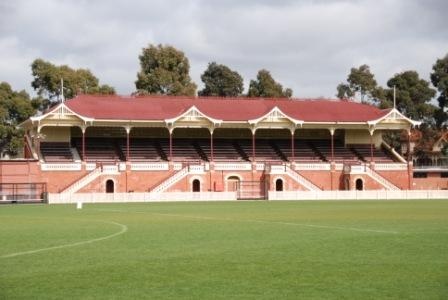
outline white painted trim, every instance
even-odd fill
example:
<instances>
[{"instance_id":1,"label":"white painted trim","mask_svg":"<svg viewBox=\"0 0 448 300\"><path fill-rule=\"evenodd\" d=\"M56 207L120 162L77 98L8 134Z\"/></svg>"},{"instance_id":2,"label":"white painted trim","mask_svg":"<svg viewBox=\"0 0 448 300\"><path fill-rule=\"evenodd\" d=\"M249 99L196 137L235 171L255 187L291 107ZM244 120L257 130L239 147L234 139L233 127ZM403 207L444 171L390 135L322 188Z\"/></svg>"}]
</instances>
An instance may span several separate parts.
<instances>
[{"instance_id":1,"label":"white painted trim","mask_svg":"<svg viewBox=\"0 0 448 300\"><path fill-rule=\"evenodd\" d=\"M166 125L170 124L174 124L175 122L189 114L189 113L194 111L214 124L220 124L224 121L216 119L215 119L207 115L202 112L194 105L193 105L183 113L176 117L170 119L166 119L164 120Z\"/></svg>"},{"instance_id":2,"label":"white painted trim","mask_svg":"<svg viewBox=\"0 0 448 300\"><path fill-rule=\"evenodd\" d=\"M82 120L86 122L92 122L96 119L83 116L75 112L71 109L64 104L66 103L61 103L57 105L52 109L48 112L40 116L33 117L29 117L32 122L38 121L36 122L39 122L46 118L50 115L55 113L58 109L65 109ZM47 125L50 126L52 125Z\"/></svg>"},{"instance_id":3,"label":"white painted trim","mask_svg":"<svg viewBox=\"0 0 448 300\"><path fill-rule=\"evenodd\" d=\"M381 117L375 120L367 121L367 124L370 126L374 126L378 124L380 122L388 118L393 114L397 114L398 115L403 119L409 123L413 126L418 126L423 122L412 120L405 116L395 108L392 108L388 113ZM395 116L394 119L396 119Z\"/></svg>"},{"instance_id":4,"label":"white painted trim","mask_svg":"<svg viewBox=\"0 0 448 300\"><path fill-rule=\"evenodd\" d=\"M285 118L292 122L295 126L300 125L301 125L305 122L302 120L298 120L294 118L293 118L286 114L280 109L276 106L269 111L269 112L262 116L256 119L248 120L248 123L252 125L255 125L264 120L264 119L270 117L268 116L276 112L280 114Z\"/></svg>"}]
</instances>

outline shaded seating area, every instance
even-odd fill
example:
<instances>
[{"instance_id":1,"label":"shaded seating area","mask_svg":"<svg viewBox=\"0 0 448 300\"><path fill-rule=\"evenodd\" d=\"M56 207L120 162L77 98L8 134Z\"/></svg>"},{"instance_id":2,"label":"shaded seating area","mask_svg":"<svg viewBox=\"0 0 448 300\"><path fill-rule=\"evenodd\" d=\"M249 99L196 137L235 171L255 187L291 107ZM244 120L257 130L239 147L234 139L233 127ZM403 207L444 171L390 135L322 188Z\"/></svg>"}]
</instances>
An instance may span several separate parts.
<instances>
[{"instance_id":1,"label":"shaded seating area","mask_svg":"<svg viewBox=\"0 0 448 300\"><path fill-rule=\"evenodd\" d=\"M159 140L155 139L147 139L139 138L137 139L131 139L129 146L129 157L127 157L127 145L125 139L120 139L119 144L119 149L125 159L132 161L167 161L167 156L163 151L160 146Z\"/></svg>"},{"instance_id":2,"label":"shaded seating area","mask_svg":"<svg viewBox=\"0 0 448 300\"><path fill-rule=\"evenodd\" d=\"M73 143L76 148L82 159L88 162L94 162L113 163L117 161L124 160L124 157L119 148L118 144L119 140L115 139L103 138L85 138L85 157L82 157L83 153L82 148L82 143L81 139L73 139Z\"/></svg>"},{"instance_id":3,"label":"shaded seating area","mask_svg":"<svg viewBox=\"0 0 448 300\"><path fill-rule=\"evenodd\" d=\"M183 138L181 139L173 139L172 144L172 149L173 161L195 161L202 160L201 156L195 147L195 139L187 139ZM159 141L162 151L169 156L169 139L160 139Z\"/></svg>"},{"instance_id":4,"label":"shaded seating area","mask_svg":"<svg viewBox=\"0 0 448 300\"><path fill-rule=\"evenodd\" d=\"M333 148L334 147L333 153L334 155L334 161L338 163L348 162L352 162L354 163L359 162L357 155L349 148L345 146L343 142L339 140L334 140ZM332 157L331 146L331 140L310 140L310 144L313 149L317 152L321 154L325 161L331 161Z\"/></svg>"},{"instance_id":5,"label":"shaded seating area","mask_svg":"<svg viewBox=\"0 0 448 300\"><path fill-rule=\"evenodd\" d=\"M359 157L362 161L366 162L370 161L371 157L371 146L368 144L354 144L350 145L350 147ZM386 152L386 150L381 147L379 148L375 148L374 146L373 151L373 155L372 157L374 162L381 163L391 163L395 162L395 161L390 154Z\"/></svg>"},{"instance_id":6,"label":"shaded seating area","mask_svg":"<svg viewBox=\"0 0 448 300\"><path fill-rule=\"evenodd\" d=\"M213 157L214 161L225 161L244 162L249 161L249 158L245 152L238 148L238 144L235 140L231 139L213 139ZM199 146L207 158L207 162L211 160L211 149L210 140L201 139L197 141Z\"/></svg>"},{"instance_id":7,"label":"shaded seating area","mask_svg":"<svg viewBox=\"0 0 448 300\"><path fill-rule=\"evenodd\" d=\"M73 155L70 148L70 143L66 142L41 142L40 147L40 151L43 158L45 162L58 162L56 163L65 162L73 162Z\"/></svg>"},{"instance_id":8,"label":"shaded seating area","mask_svg":"<svg viewBox=\"0 0 448 300\"><path fill-rule=\"evenodd\" d=\"M264 139L259 139L255 141L255 159L258 161L270 161L281 162L285 160L283 155L282 155L281 151L277 152L276 151L270 140ZM252 160L252 141L247 139L242 139L240 140L235 140L235 142L239 148L244 152L244 154Z\"/></svg>"},{"instance_id":9,"label":"shaded seating area","mask_svg":"<svg viewBox=\"0 0 448 300\"><path fill-rule=\"evenodd\" d=\"M294 140L294 156L292 155L291 142L290 140L286 140L276 140L272 141L281 151L288 161L294 161L298 163L318 163L324 161L321 155L312 149L310 145L308 140L297 140L299 139Z\"/></svg>"}]
</instances>

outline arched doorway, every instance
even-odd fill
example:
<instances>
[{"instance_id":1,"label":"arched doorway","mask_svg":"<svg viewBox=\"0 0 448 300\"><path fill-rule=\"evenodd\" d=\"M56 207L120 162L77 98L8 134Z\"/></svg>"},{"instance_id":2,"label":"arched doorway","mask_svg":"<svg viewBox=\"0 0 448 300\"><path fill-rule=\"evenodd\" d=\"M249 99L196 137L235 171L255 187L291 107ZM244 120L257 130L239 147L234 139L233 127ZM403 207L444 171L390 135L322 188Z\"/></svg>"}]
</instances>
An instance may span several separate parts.
<instances>
[{"instance_id":1,"label":"arched doorway","mask_svg":"<svg viewBox=\"0 0 448 300\"><path fill-rule=\"evenodd\" d=\"M114 181L110 179L106 181L106 193L114 193Z\"/></svg>"},{"instance_id":2,"label":"arched doorway","mask_svg":"<svg viewBox=\"0 0 448 300\"><path fill-rule=\"evenodd\" d=\"M200 181L198 179L194 179L192 183L192 191L195 192L200 192Z\"/></svg>"},{"instance_id":3,"label":"arched doorway","mask_svg":"<svg viewBox=\"0 0 448 300\"><path fill-rule=\"evenodd\" d=\"M239 188L240 178L236 176L231 176L227 178L227 191L231 192L236 191L238 191Z\"/></svg>"},{"instance_id":4,"label":"arched doorway","mask_svg":"<svg viewBox=\"0 0 448 300\"><path fill-rule=\"evenodd\" d=\"M279 178L279 180L278 178L275 182L275 190L278 191L283 191L283 180Z\"/></svg>"},{"instance_id":5,"label":"arched doorway","mask_svg":"<svg viewBox=\"0 0 448 300\"><path fill-rule=\"evenodd\" d=\"M358 178L357 180L356 178L355 184L356 190L363 190L364 188L363 184L363 180Z\"/></svg>"}]
</instances>

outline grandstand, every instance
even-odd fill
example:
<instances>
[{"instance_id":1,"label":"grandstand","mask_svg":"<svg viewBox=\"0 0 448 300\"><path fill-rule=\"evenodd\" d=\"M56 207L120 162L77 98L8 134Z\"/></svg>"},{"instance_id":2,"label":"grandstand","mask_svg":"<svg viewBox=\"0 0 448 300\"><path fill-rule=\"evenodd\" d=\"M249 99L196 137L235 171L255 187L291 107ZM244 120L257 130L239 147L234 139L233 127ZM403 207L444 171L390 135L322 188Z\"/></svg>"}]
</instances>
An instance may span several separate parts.
<instances>
[{"instance_id":1,"label":"grandstand","mask_svg":"<svg viewBox=\"0 0 448 300\"><path fill-rule=\"evenodd\" d=\"M383 141L382 134L389 131L408 131L419 123L409 119L395 109L381 110L375 107L349 101L329 100L293 99L207 98L156 96L138 97L81 95L54 107L42 115L33 117L20 125L26 131L27 165L31 164L38 182L46 182L49 193L128 192L151 192L159 195L176 192L195 192L224 193L239 189L239 195L245 187L257 187L259 193L265 195L270 191L325 190L396 190L412 188L412 164Z\"/></svg>"}]
</instances>

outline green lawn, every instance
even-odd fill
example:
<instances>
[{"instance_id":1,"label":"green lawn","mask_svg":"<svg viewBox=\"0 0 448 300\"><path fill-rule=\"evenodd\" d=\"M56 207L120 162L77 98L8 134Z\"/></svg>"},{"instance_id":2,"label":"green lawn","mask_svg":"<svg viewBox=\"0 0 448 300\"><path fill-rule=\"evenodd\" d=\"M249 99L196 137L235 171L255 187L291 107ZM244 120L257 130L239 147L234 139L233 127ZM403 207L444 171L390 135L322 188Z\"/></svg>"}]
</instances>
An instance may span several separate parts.
<instances>
[{"instance_id":1,"label":"green lawn","mask_svg":"<svg viewBox=\"0 0 448 300\"><path fill-rule=\"evenodd\" d=\"M83 210L76 210L74 205L0 205L0 299L241 299L448 299L448 201L334 201L183 203L114 204L91 205L85 204Z\"/></svg>"}]
</instances>

